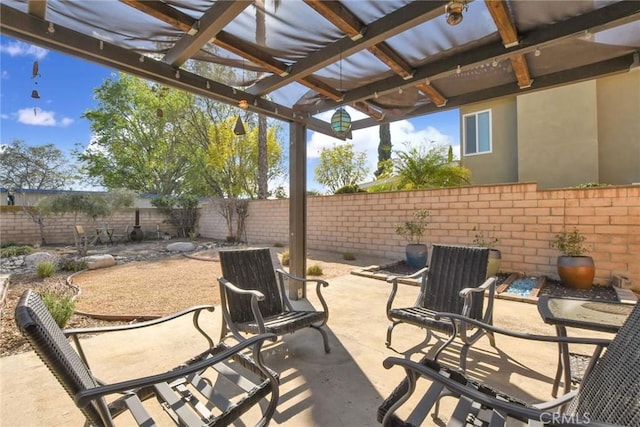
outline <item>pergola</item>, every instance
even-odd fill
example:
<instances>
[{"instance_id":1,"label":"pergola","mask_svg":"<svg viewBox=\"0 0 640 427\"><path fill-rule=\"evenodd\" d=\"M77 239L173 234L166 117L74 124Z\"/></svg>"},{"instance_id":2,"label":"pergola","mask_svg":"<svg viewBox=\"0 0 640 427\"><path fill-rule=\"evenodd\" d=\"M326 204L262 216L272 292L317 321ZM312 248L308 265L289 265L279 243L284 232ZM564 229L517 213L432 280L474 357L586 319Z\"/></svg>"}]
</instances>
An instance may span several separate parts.
<instances>
[{"instance_id":1,"label":"pergola","mask_svg":"<svg viewBox=\"0 0 640 427\"><path fill-rule=\"evenodd\" d=\"M479 101L519 94L627 71L640 66L640 1L560 0L534 0L371 1L263 0L252 1L174 0L103 0L81 1L45 0L3 0L0 6L1 30L3 34L226 103L290 123L290 233L291 273L305 275L306 191L306 129L345 139L351 131L453 108ZM344 106L349 106L365 115L336 134L332 124L318 118L318 114ZM211 72L211 63L233 68L230 79L216 80Z\"/></svg>"}]
</instances>

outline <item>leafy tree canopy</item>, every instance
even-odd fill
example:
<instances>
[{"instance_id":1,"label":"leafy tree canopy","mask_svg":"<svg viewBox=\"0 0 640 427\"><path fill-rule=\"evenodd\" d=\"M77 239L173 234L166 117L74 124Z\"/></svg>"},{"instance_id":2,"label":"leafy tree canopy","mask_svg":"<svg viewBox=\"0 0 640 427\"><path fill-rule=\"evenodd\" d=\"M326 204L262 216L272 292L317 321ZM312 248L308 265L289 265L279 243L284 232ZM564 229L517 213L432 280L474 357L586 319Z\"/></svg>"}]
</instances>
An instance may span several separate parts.
<instances>
[{"instance_id":1,"label":"leafy tree canopy","mask_svg":"<svg viewBox=\"0 0 640 427\"><path fill-rule=\"evenodd\" d=\"M0 186L12 189L63 189L73 182L76 171L62 152L52 144L48 144L40 146L29 146L20 140L15 140L9 145L4 145L0 151Z\"/></svg>"},{"instance_id":2,"label":"leafy tree canopy","mask_svg":"<svg viewBox=\"0 0 640 427\"><path fill-rule=\"evenodd\" d=\"M193 95L179 90L151 84L139 78L120 73L117 78L107 79L94 93L99 105L98 109L85 112L84 116L92 122L91 127L97 139L83 152L76 151L78 158L83 161L88 175L100 179L102 185L108 188L124 187L140 193L172 194L178 191L187 172L189 158L192 154L183 113L194 101Z\"/></svg>"},{"instance_id":3,"label":"leafy tree canopy","mask_svg":"<svg viewBox=\"0 0 640 427\"><path fill-rule=\"evenodd\" d=\"M209 130L209 137L210 143L205 157L206 175L206 183L211 188L216 187L222 196L232 198L242 197L257 198L258 194L258 174L259 150L258 143L259 131L258 126L252 126L252 122L246 122L247 134L240 136L234 135L233 130L235 118L232 117L224 121L212 124ZM267 140L268 179L271 179L283 173L282 160L282 148L276 139L277 129L273 127L268 129Z\"/></svg>"},{"instance_id":4,"label":"leafy tree canopy","mask_svg":"<svg viewBox=\"0 0 640 427\"><path fill-rule=\"evenodd\" d=\"M335 193L338 189L348 186L355 186L365 178L368 172L366 165L366 156L365 152L355 153L353 144L344 144L342 145L335 145L331 148L323 148L320 153L320 158L319 163L315 169L315 175L317 182L329 188L331 193Z\"/></svg>"},{"instance_id":5,"label":"leafy tree canopy","mask_svg":"<svg viewBox=\"0 0 640 427\"><path fill-rule=\"evenodd\" d=\"M126 187L140 193L151 193L168 196L186 194L221 197L238 194L254 197L257 191L257 135L252 131L240 138L232 133L233 121L238 110L230 106L175 89L150 83L142 79L122 73L105 81L94 93L100 107L84 114L91 121L96 140L86 151L76 150L76 155L84 162L87 175L99 179L106 188ZM277 128L268 128L269 176L282 173L281 160L282 150L276 139ZM243 118L247 124L255 125L256 119L250 114ZM214 169L222 163L227 167L222 170ZM221 160L221 154L233 157ZM234 164L237 170L230 170Z\"/></svg>"}]
</instances>

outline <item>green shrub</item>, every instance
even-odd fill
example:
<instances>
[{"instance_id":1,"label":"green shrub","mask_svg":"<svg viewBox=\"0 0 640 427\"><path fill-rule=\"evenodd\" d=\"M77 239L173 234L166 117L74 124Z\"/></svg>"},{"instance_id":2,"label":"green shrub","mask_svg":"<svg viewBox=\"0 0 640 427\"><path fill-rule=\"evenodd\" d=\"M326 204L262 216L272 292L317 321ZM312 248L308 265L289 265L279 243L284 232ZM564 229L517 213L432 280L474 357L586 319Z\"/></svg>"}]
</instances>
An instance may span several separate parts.
<instances>
[{"instance_id":1,"label":"green shrub","mask_svg":"<svg viewBox=\"0 0 640 427\"><path fill-rule=\"evenodd\" d=\"M54 262L50 261L44 261L46 262L41 262L36 265L36 270L38 277L43 278L52 276L54 272L55 274L56 269L56 265Z\"/></svg>"},{"instance_id":2,"label":"green shrub","mask_svg":"<svg viewBox=\"0 0 640 427\"><path fill-rule=\"evenodd\" d=\"M75 299L72 291L58 287L52 287L39 292L40 297L42 298L43 302L60 328L64 327L75 311Z\"/></svg>"},{"instance_id":3,"label":"green shrub","mask_svg":"<svg viewBox=\"0 0 640 427\"><path fill-rule=\"evenodd\" d=\"M58 270L63 271L76 272L88 269L87 261L83 259L65 258L61 258L58 262Z\"/></svg>"},{"instance_id":4,"label":"green shrub","mask_svg":"<svg viewBox=\"0 0 640 427\"><path fill-rule=\"evenodd\" d=\"M22 255L28 255L34 252L34 248L30 246L26 245L16 245L10 244L6 246L2 245L4 246L0 249L0 255L2 258L19 256Z\"/></svg>"},{"instance_id":5,"label":"green shrub","mask_svg":"<svg viewBox=\"0 0 640 427\"><path fill-rule=\"evenodd\" d=\"M316 265L309 266L307 269L307 275L310 276L319 276L323 275L323 271L320 265L314 264Z\"/></svg>"},{"instance_id":6,"label":"green shrub","mask_svg":"<svg viewBox=\"0 0 640 427\"><path fill-rule=\"evenodd\" d=\"M337 195L340 194L356 193L365 192L367 191L362 189L356 184L352 184L354 185L346 185L338 189L333 193Z\"/></svg>"},{"instance_id":7,"label":"green shrub","mask_svg":"<svg viewBox=\"0 0 640 427\"><path fill-rule=\"evenodd\" d=\"M285 249L282 253L282 258L281 262L283 266L289 266L290 258L289 249Z\"/></svg>"},{"instance_id":8,"label":"green shrub","mask_svg":"<svg viewBox=\"0 0 640 427\"><path fill-rule=\"evenodd\" d=\"M343 259L348 261L352 261L356 259L356 258L354 254L349 252L347 252L343 254Z\"/></svg>"}]
</instances>

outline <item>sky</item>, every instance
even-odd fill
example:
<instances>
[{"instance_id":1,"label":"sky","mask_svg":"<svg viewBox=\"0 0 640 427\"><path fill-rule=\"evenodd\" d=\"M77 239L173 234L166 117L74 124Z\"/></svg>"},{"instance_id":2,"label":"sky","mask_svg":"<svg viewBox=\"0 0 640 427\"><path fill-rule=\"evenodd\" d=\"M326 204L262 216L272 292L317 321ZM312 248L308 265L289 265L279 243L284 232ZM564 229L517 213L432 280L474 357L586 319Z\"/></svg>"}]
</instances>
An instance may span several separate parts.
<instances>
[{"instance_id":1,"label":"sky","mask_svg":"<svg viewBox=\"0 0 640 427\"><path fill-rule=\"evenodd\" d=\"M71 152L76 146L87 147L92 139L90 121L81 117L85 111L96 108L97 104L93 97L93 91L116 71L100 65L13 39L2 35L0 39L0 144L9 144L15 140L20 140L31 147L52 143L71 159ZM455 153L459 153L459 110L451 110L392 123L390 127L393 150L406 150L406 144L437 144L452 145ZM328 190L314 180L314 172L321 148L329 148L343 141L310 130L307 136L307 171L308 175L307 188L324 194ZM347 141L353 144L355 152L366 154L369 180L373 180L373 173L376 169L379 138L378 126L352 132L354 139ZM348 108L354 121L364 117L362 113ZM39 77L33 78L33 62L38 61ZM334 111L329 111L318 116L328 122ZM32 90L37 90L40 98L31 98ZM274 184L288 187L286 180ZM288 149L288 141L282 141L284 150ZM287 137L288 131L282 134Z\"/></svg>"}]
</instances>

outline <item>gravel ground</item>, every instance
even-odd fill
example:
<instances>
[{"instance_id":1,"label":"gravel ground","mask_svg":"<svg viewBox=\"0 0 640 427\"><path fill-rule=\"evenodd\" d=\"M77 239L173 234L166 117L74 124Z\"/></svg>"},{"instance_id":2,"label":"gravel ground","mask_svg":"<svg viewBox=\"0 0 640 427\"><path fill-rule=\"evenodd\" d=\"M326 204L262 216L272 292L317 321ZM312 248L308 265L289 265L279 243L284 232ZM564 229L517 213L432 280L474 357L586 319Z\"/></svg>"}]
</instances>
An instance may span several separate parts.
<instances>
[{"instance_id":1,"label":"gravel ground","mask_svg":"<svg viewBox=\"0 0 640 427\"><path fill-rule=\"evenodd\" d=\"M153 260L128 262L107 268L82 272L71 277L71 283L80 289L76 302L76 310L66 327L89 327L124 323L131 320L101 320L106 317L112 319L121 316L132 318L168 314L193 305L208 304L214 305L219 304L219 292L217 278L222 274L215 249L192 253L188 256L167 254L158 258L159 243L144 244L131 244L112 247L96 248L95 252L117 253L121 257L147 252ZM20 295L28 288L39 290L54 286L64 286L70 273L57 273L46 279L38 278L35 273L13 274L10 280L0 322L0 357L31 350L16 328L13 314ZM354 269L372 265L385 265L391 261L375 257L355 255L356 260L346 261L341 253L309 250L307 258L307 266L319 265L323 273L319 278L329 281L333 277L347 275ZM273 260L281 260L283 248L271 248ZM68 252L68 247L59 250ZM90 317L77 312L90 314Z\"/></svg>"}]
</instances>

